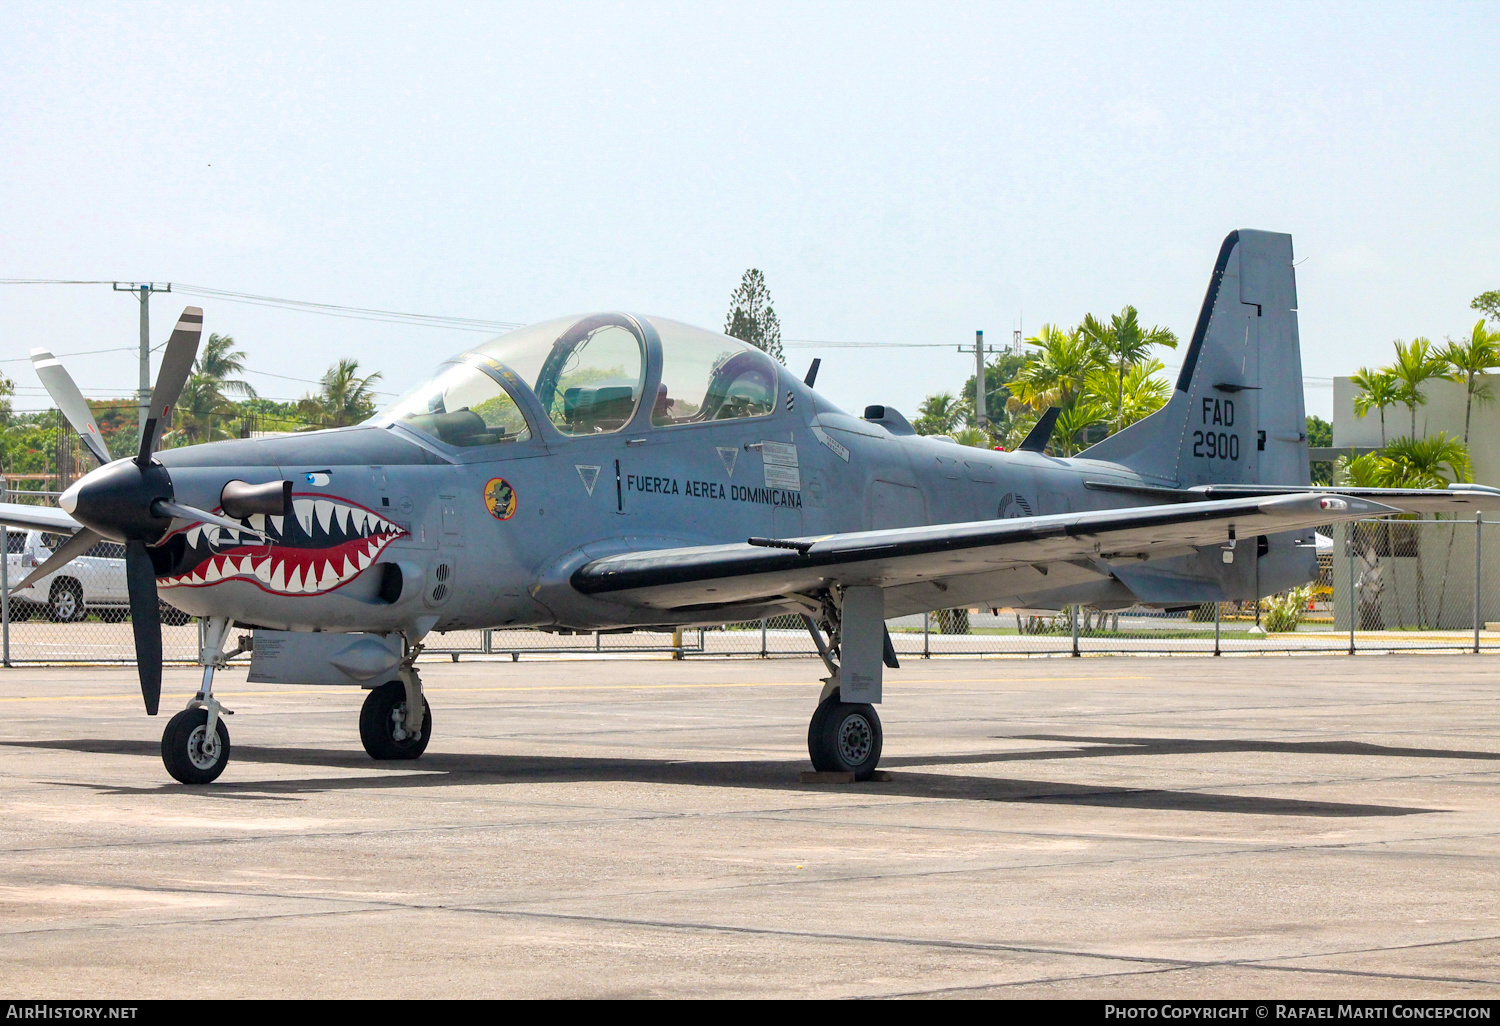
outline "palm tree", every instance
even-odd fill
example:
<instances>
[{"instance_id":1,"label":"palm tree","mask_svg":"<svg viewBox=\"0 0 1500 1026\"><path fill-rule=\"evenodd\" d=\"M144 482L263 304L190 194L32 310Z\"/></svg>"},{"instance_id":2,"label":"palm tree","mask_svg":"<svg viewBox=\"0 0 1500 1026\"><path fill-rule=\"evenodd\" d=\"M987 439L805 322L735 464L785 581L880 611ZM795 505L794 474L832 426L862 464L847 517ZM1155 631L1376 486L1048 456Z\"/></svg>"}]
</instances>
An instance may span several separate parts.
<instances>
[{"instance_id":1,"label":"palm tree","mask_svg":"<svg viewBox=\"0 0 1500 1026\"><path fill-rule=\"evenodd\" d=\"M913 427L920 435L951 435L966 415L965 405L948 392L943 392L927 396L918 409L918 418Z\"/></svg>"},{"instance_id":2,"label":"palm tree","mask_svg":"<svg viewBox=\"0 0 1500 1026\"><path fill-rule=\"evenodd\" d=\"M1083 396L1061 410L1053 434L1053 449L1058 456L1073 456L1088 444L1086 439L1080 440L1078 436L1085 433L1089 427L1105 420L1106 410L1090 396Z\"/></svg>"},{"instance_id":3,"label":"palm tree","mask_svg":"<svg viewBox=\"0 0 1500 1026\"><path fill-rule=\"evenodd\" d=\"M1363 367L1350 377L1350 382L1362 391L1354 400L1354 413L1362 419L1372 409L1379 409L1382 446L1386 445L1386 432L1384 409L1401 401L1399 385L1394 375L1386 370L1376 371Z\"/></svg>"},{"instance_id":4,"label":"palm tree","mask_svg":"<svg viewBox=\"0 0 1500 1026\"><path fill-rule=\"evenodd\" d=\"M1468 339L1460 341L1450 339L1440 355L1457 371L1462 375L1466 386L1466 405L1463 443L1468 445L1470 430L1471 410L1476 401L1484 405L1494 400L1493 384L1480 381L1480 376L1500 365L1500 331L1486 330L1484 319L1480 319L1474 326Z\"/></svg>"},{"instance_id":5,"label":"palm tree","mask_svg":"<svg viewBox=\"0 0 1500 1026\"><path fill-rule=\"evenodd\" d=\"M1116 399L1113 407L1116 414L1115 431L1123 428L1124 399L1123 395L1127 366L1143 361L1154 344L1175 348L1178 340L1171 330L1157 326L1143 330L1138 319L1138 312L1134 306L1128 305L1119 313L1113 316L1107 326L1091 314L1086 315L1080 332L1100 353L1100 362L1115 363L1118 377Z\"/></svg>"},{"instance_id":6,"label":"palm tree","mask_svg":"<svg viewBox=\"0 0 1500 1026\"><path fill-rule=\"evenodd\" d=\"M1463 443L1442 431L1434 436L1418 439L1410 437L1400 437L1391 441L1380 454L1385 486L1412 488L1446 488L1452 482L1468 481L1472 473L1472 465L1468 449Z\"/></svg>"},{"instance_id":7,"label":"palm tree","mask_svg":"<svg viewBox=\"0 0 1500 1026\"><path fill-rule=\"evenodd\" d=\"M1101 368L1090 374L1086 382L1088 394L1097 398L1102 420L1112 420L1119 426L1127 426L1155 412L1165 405L1170 395L1170 386L1166 380L1155 375L1165 369L1161 361L1154 359L1135 363L1127 368L1123 382L1119 381L1114 368Z\"/></svg>"},{"instance_id":8,"label":"palm tree","mask_svg":"<svg viewBox=\"0 0 1500 1026\"><path fill-rule=\"evenodd\" d=\"M1425 404L1428 399L1420 387L1428 380L1457 380L1447 361L1432 345L1429 339L1417 337L1408 344L1396 339L1394 344L1397 354L1395 362L1387 369L1398 381L1400 402L1408 406L1411 418L1411 438L1416 436L1415 410L1417 406Z\"/></svg>"},{"instance_id":9,"label":"palm tree","mask_svg":"<svg viewBox=\"0 0 1500 1026\"><path fill-rule=\"evenodd\" d=\"M1051 405L1066 407L1083 391L1088 374L1099 366L1098 352L1082 335L1078 329L1066 330L1052 324L1044 324L1037 335L1026 341L1039 349L1031 355L1011 384L1012 398L1017 413L1022 405L1041 411Z\"/></svg>"},{"instance_id":10,"label":"palm tree","mask_svg":"<svg viewBox=\"0 0 1500 1026\"><path fill-rule=\"evenodd\" d=\"M358 360L345 358L330 367L321 380L321 391L316 395L305 395L298 405L299 412L314 426L328 428L348 426L369 418L375 412L376 400L372 385L383 376L378 372L362 377L357 374Z\"/></svg>"}]
</instances>

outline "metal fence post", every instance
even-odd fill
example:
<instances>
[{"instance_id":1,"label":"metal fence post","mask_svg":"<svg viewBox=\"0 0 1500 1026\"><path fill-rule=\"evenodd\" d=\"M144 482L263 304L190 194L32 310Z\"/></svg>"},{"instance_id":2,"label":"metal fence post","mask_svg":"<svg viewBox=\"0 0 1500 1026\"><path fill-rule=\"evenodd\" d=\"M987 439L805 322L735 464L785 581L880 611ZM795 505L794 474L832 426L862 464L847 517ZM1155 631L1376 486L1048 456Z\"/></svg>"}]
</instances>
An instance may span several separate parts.
<instances>
[{"instance_id":1,"label":"metal fence post","mask_svg":"<svg viewBox=\"0 0 1500 1026\"><path fill-rule=\"evenodd\" d=\"M1348 555L1349 603L1349 613L1350 621L1348 655L1355 655L1355 630L1360 604L1358 600L1354 570L1355 564L1355 535L1357 522L1346 522L1346 544Z\"/></svg>"},{"instance_id":2,"label":"metal fence post","mask_svg":"<svg viewBox=\"0 0 1500 1026\"><path fill-rule=\"evenodd\" d=\"M1480 634L1483 624L1481 598L1482 564L1482 512L1477 512L1475 518L1475 554L1473 616L1474 621L1473 638L1474 654L1480 654Z\"/></svg>"},{"instance_id":3,"label":"metal fence post","mask_svg":"<svg viewBox=\"0 0 1500 1026\"><path fill-rule=\"evenodd\" d=\"M1076 657L1080 657L1079 640L1078 605L1075 604L1069 607L1070 611L1070 615L1072 639L1072 656Z\"/></svg>"},{"instance_id":4,"label":"metal fence post","mask_svg":"<svg viewBox=\"0 0 1500 1026\"><path fill-rule=\"evenodd\" d=\"M8 573L9 541L7 528L0 526L0 551L3 551L3 562L0 562L0 633L3 637L0 646L3 650L0 654L3 658L3 665L7 667L11 666L10 655L10 603ZM0 497L4 496L4 485L0 482Z\"/></svg>"}]
</instances>

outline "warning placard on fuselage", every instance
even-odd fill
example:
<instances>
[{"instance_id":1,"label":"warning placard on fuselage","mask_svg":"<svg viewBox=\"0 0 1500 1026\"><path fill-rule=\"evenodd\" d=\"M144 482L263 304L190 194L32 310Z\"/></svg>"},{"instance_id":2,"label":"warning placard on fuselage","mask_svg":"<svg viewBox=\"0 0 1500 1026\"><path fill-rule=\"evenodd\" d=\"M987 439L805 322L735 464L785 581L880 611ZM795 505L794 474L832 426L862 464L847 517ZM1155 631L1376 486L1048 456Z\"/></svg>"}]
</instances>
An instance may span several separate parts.
<instances>
[{"instance_id":1,"label":"warning placard on fuselage","mask_svg":"<svg viewBox=\"0 0 1500 1026\"><path fill-rule=\"evenodd\" d=\"M797 491L801 489L800 472L796 444L768 441L763 441L761 445L765 486L769 489L783 489Z\"/></svg>"}]
</instances>

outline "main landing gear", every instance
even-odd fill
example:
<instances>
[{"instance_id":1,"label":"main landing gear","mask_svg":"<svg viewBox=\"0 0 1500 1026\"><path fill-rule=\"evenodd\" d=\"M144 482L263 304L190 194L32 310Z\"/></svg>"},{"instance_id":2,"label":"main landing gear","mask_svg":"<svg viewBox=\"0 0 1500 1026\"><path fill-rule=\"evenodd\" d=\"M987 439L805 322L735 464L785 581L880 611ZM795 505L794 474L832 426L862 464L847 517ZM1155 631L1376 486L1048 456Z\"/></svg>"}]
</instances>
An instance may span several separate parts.
<instances>
[{"instance_id":1,"label":"main landing gear","mask_svg":"<svg viewBox=\"0 0 1500 1026\"><path fill-rule=\"evenodd\" d=\"M874 705L882 698L882 667L899 667L884 621L884 596L879 587L848 587L838 595L824 593L817 616L803 614L803 619L830 674L809 725L808 748L815 771L853 774L856 780L869 780L875 775L882 749L883 733Z\"/></svg>"},{"instance_id":2,"label":"main landing gear","mask_svg":"<svg viewBox=\"0 0 1500 1026\"><path fill-rule=\"evenodd\" d=\"M430 708L422 691L422 685L415 661L423 646L419 643L408 645L407 652L397 670L398 678L371 689L362 707L359 725L362 744L369 755L376 760L413 760L419 758L426 749L432 730L432 718Z\"/></svg>"},{"instance_id":3,"label":"main landing gear","mask_svg":"<svg viewBox=\"0 0 1500 1026\"><path fill-rule=\"evenodd\" d=\"M215 670L225 665L229 658L245 650L244 638L231 652L221 651L233 620L223 617L211 617L204 622L204 642L199 657L204 669L201 688L185 709L171 718L164 731L161 750L164 764L170 775L181 783L199 785L212 782L222 773L230 758L229 733L222 716L232 715L232 711L224 708L213 695L212 687Z\"/></svg>"}]
</instances>

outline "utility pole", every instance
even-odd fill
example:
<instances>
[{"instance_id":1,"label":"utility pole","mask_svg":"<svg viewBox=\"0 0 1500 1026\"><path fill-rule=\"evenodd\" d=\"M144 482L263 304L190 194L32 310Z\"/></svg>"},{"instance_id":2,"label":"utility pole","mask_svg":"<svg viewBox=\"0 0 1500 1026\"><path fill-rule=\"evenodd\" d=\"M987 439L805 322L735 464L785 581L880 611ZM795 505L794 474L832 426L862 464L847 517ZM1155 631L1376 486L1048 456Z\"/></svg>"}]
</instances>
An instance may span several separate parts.
<instances>
[{"instance_id":1,"label":"utility pole","mask_svg":"<svg viewBox=\"0 0 1500 1026\"><path fill-rule=\"evenodd\" d=\"M113 291L133 292L137 294L140 303L138 419L139 423L138 438L143 436L151 398L149 323L149 300L152 292L171 292L171 283L129 283L113 282Z\"/></svg>"},{"instance_id":2,"label":"utility pole","mask_svg":"<svg viewBox=\"0 0 1500 1026\"><path fill-rule=\"evenodd\" d=\"M982 429L987 425L986 395L986 382L983 331L977 329L975 346L976 366L976 399L975 404L977 425Z\"/></svg>"},{"instance_id":3,"label":"utility pole","mask_svg":"<svg viewBox=\"0 0 1500 1026\"><path fill-rule=\"evenodd\" d=\"M986 406L986 378L985 371L983 330L977 330L975 343L973 350L976 360L976 375L975 414L976 426L982 429L987 425L988 421ZM958 346L958 352L963 353L970 351L962 346Z\"/></svg>"}]
</instances>

